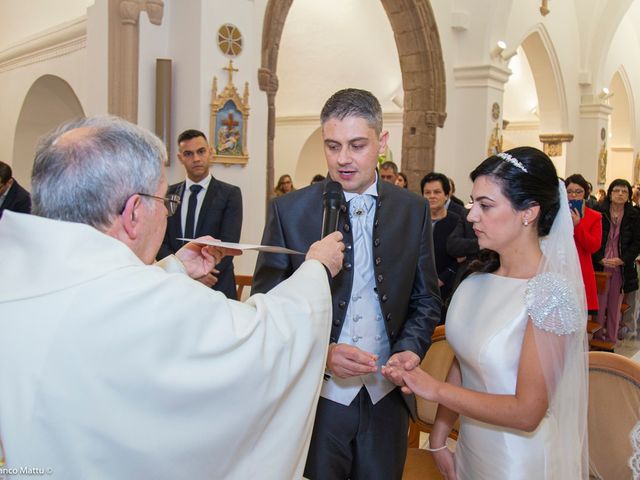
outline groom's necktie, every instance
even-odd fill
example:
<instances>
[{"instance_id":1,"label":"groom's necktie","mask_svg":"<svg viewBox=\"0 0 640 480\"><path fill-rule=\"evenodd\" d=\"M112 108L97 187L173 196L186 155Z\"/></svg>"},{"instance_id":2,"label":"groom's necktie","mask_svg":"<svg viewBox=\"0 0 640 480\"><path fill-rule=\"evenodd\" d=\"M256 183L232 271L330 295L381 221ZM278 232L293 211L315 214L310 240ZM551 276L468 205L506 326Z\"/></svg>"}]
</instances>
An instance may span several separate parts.
<instances>
[{"instance_id":1,"label":"groom's necktie","mask_svg":"<svg viewBox=\"0 0 640 480\"><path fill-rule=\"evenodd\" d=\"M366 233L367 223L367 216L373 204L373 198L369 195L357 195L350 200L349 204L350 216L353 230L354 248L354 262L355 274L361 277L363 281L363 285L367 283L367 277L372 274L370 266L371 260L371 246L368 240L371 237Z\"/></svg>"},{"instance_id":2,"label":"groom's necktie","mask_svg":"<svg viewBox=\"0 0 640 480\"><path fill-rule=\"evenodd\" d=\"M191 239L195 238L195 215L197 204L197 196L199 191L203 189L202 185L195 184L190 187L190 194L188 202L188 207L186 221L185 226L184 237Z\"/></svg>"}]
</instances>

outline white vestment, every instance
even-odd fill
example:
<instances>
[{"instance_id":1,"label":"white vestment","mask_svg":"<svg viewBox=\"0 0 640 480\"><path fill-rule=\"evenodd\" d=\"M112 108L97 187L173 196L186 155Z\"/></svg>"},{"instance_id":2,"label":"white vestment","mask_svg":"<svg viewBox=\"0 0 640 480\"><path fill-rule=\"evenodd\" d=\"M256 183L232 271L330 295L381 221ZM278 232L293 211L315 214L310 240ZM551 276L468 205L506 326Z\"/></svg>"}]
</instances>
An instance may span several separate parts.
<instances>
[{"instance_id":1,"label":"white vestment","mask_svg":"<svg viewBox=\"0 0 640 480\"><path fill-rule=\"evenodd\" d=\"M3 469L39 468L52 470L51 479L289 479L302 477L324 368L331 316L330 292L325 269L319 261L307 261L292 276L265 295L255 295L245 303L235 302L181 273L169 273L158 266L146 266L125 244L86 225L57 221L5 211L0 221L0 435L7 462Z\"/></svg>"}]
</instances>

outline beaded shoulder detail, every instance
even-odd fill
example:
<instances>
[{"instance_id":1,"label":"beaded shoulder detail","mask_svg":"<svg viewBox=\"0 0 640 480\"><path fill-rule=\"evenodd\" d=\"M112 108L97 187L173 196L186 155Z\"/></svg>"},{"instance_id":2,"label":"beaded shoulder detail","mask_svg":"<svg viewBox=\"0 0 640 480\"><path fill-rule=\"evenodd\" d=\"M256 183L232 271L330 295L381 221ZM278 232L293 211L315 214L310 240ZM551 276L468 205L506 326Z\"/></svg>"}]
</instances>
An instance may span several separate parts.
<instances>
[{"instance_id":1,"label":"beaded shoulder detail","mask_svg":"<svg viewBox=\"0 0 640 480\"><path fill-rule=\"evenodd\" d=\"M634 427L631 432L630 437L632 449L632 455L629 461L629 465L632 471L632 480L640 480L640 421Z\"/></svg>"},{"instance_id":2,"label":"beaded shoulder detail","mask_svg":"<svg viewBox=\"0 0 640 480\"><path fill-rule=\"evenodd\" d=\"M528 281L525 294L525 299L531 319L537 328L559 335L567 335L585 328L584 319L575 293L560 274L553 272L544 272Z\"/></svg>"}]
</instances>

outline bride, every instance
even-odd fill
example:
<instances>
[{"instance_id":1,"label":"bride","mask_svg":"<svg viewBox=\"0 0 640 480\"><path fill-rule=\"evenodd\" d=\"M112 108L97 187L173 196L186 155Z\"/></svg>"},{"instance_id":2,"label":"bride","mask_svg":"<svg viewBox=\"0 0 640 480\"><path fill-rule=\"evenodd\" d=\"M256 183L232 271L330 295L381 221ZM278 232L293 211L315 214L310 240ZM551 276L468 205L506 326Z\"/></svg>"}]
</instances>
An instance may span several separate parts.
<instances>
[{"instance_id":1,"label":"bride","mask_svg":"<svg viewBox=\"0 0 640 480\"><path fill-rule=\"evenodd\" d=\"M437 381L419 368L407 371L398 364L385 367L398 383L404 382L403 389L440 404L428 445L445 479L588 479L587 434L586 426L587 404L586 301L573 234L572 222L564 185L558 180L555 168L546 154L532 147L520 147L489 157L472 172L472 205L468 217L488 258L475 264L475 273L465 279L453 297L446 321L446 334L456 356L445 383ZM460 414L461 426L455 455L446 448L445 441Z\"/></svg>"}]
</instances>

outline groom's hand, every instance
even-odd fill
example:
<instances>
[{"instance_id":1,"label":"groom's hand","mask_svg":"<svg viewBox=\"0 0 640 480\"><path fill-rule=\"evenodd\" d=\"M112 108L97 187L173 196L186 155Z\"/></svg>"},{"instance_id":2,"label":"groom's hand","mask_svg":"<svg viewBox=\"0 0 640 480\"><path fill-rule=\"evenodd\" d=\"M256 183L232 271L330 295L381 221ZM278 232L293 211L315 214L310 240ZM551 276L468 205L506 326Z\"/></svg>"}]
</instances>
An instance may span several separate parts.
<instances>
[{"instance_id":1,"label":"groom's hand","mask_svg":"<svg viewBox=\"0 0 640 480\"><path fill-rule=\"evenodd\" d=\"M411 351L405 351L401 352L397 352L390 357L385 367L382 368L382 374L390 381L396 385L404 387L405 383L402 377L402 372L412 370L420 364L420 359L418 355Z\"/></svg>"},{"instance_id":2,"label":"groom's hand","mask_svg":"<svg viewBox=\"0 0 640 480\"><path fill-rule=\"evenodd\" d=\"M331 373L339 378L347 378L355 376L365 375L377 371L376 362L379 356L364 351L354 346L346 344L338 344L330 343L327 359L327 367Z\"/></svg>"}]
</instances>

